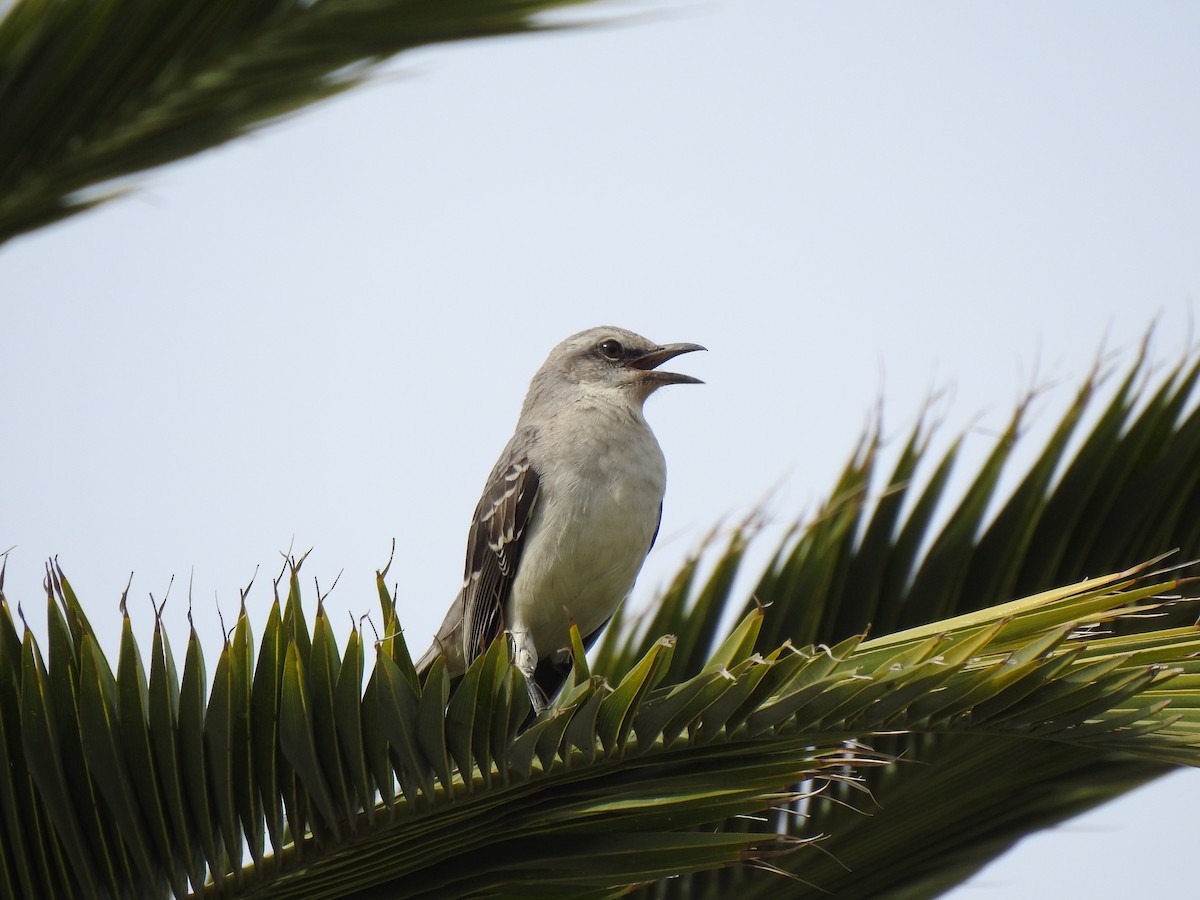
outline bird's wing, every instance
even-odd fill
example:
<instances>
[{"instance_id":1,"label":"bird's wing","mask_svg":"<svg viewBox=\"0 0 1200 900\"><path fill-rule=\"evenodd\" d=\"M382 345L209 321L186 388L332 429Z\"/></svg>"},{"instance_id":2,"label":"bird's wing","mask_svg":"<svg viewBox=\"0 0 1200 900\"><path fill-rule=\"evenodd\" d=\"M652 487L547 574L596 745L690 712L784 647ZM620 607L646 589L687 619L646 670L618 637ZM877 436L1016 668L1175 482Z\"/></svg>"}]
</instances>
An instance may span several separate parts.
<instances>
[{"instance_id":1,"label":"bird's wing","mask_svg":"<svg viewBox=\"0 0 1200 900\"><path fill-rule=\"evenodd\" d=\"M662 514L663 508L663 503L660 501L655 527L647 551L647 556L655 543L661 527Z\"/></svg>"},{"instance_id":2,"label":"bird's wing","mask_svg":"<svg viewBox=\"0 0 1200 900\"><path fill-rule=\"evenodd\" d=\"M513 583L524 547L526 531L537 499L540 478L526 456L506 453L493 471L476 510L469 534L463 590L463 623L467 666L486 650L491 642L504 628L504 608Z\"/></svg>"}]
</instances>

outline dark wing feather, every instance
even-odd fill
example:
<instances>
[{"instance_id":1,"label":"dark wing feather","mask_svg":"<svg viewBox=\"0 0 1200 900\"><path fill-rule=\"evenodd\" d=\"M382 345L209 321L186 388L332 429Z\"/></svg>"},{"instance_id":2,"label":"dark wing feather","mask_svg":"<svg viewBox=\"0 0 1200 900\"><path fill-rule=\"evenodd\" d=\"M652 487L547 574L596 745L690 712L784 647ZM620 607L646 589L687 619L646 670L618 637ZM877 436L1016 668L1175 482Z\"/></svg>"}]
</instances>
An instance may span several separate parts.
<instances>
[{"instance_id":1,"label":"dark wing feather","mask_svg":"<svg viewBox=\"0 0 1200 900\"><path fill-rule=\"evenodd\" d=\"M506 454L493 471L476 510L469 534L463 591L465 648L467 665L485 651L491 642L504 628L504 612L524 547L524 537L536 502L540 479L526 457Z\"/></svg>"},{"instance_id":2,"label":"dark wing feather","mask_svg":"<svg viewBox=\"0 0 1200 900\"><path fill-rule=\"evenodd\" d=\"M663 504L664 503L660 502L655 528L648 548L647 549L647 555L653 547L655 543L661 527Z\"/></svg>"}]
</instances>

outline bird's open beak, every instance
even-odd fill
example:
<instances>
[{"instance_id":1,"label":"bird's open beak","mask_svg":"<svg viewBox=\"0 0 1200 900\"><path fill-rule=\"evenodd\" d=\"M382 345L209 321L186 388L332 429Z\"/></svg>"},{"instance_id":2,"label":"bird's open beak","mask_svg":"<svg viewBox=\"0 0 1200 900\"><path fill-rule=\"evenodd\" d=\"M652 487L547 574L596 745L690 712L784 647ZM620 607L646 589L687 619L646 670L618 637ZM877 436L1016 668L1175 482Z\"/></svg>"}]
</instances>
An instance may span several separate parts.
<instances>
[{"instance_id":1,"label":"bird's open beak","mask_svg":"<svg viewBox=\"0 0 1200 900\"><path fill-rule=\"evenodd\" d=\"M702 380L686 375L669 372L656 371L657 367L668 360L685 353L707 350L703 346L692 343L674 343L661 346L642 355L628 364L632 367L644 371L644 380L654 382L656 386L668 384L702 384Z\"/></svg>"}]
</instances>

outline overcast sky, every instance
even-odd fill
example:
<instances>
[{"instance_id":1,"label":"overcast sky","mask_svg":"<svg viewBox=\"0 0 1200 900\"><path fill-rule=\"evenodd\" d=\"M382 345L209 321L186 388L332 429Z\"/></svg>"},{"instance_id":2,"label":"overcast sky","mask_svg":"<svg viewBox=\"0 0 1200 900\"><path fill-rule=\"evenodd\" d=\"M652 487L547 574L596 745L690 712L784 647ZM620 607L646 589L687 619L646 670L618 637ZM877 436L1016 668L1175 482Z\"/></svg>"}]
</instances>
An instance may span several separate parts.
<instances>
[{"instance_id":1,"label":"overcast sky","mask_svg":"<svg viewBox=\"0 0 1200 900\"><path fill-rule=\"evenodd\" d=\"M889 435L908 428L929 393L946 388L946 435L973 424L968 462L981 453L1031 383L1058 382L1039 409L1049 424L1103 345L1128 351L1157 318L1156 357L1174 363L1190 341L1200 272L1200 8L1192 3L821 4L786 0L714 0L593 8L639 18L614 27L426 49L403 57L377 82L262 134L156 173L131 197L0 248L0 335L4 364L0 549L13 545L5 592L40 618L42 559L56 553L94 621L118 635L117 600L131 569L139 634L151 630L150 602L177 576L167 612L176 646L184 646L187 579L210 661L220 648L213 598L232 623L240 587L262 566L250 604L260 624L283 549L316 547L303 572L326 588L345 570L329 602L340 638L354 616L374 608L373 575L397 539L404 622L414 652L423 649L460 581L466 526L486 474L511 431L527 380L556 341L591 324L621 324L661 341L696 341L711 348L676 365L709 384L663 390L647 406L671 470L662 534L633 596L646 603L713 524L743 516L765 496L780 524L811 511L826 494L880 395ZM960 898L1181 896L1190 890L1200 775L1186 772L1029 842L954 894Z\"/></svg>"}]
</instances>

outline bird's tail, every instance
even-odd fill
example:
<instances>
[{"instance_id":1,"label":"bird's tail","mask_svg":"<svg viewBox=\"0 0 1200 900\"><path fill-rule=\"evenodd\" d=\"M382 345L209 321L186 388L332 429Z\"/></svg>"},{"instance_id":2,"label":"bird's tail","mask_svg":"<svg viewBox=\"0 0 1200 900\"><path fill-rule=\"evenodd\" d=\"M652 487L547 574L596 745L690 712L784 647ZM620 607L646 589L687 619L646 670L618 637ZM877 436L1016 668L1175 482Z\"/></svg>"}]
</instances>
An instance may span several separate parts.
<instances>
[{"instance_id":1,"label":"bird's tail","mask_svg":"<svg viewBox=\"0 0 1200 900\"><path fill-rule=\"evenodd\" d=\"M433 663L435 659L443 654L442 648L439 643L435 640L423 655L414 664L418 675L424 677Z\"/></svg>"},{"instance_id":2,"label":"bird's tail","mask_svg":"<svg viewBox=\"0 0 1200 900\"><path fill-rule=\"evenodd\" d=\"M427 651L414 663L418 674L423 677L438 657L444 657L449 675L453 678L463 675L466 669L462 636L464 619L464 603L461 591L453 603Z\"/></svg>"}]
</instances>

